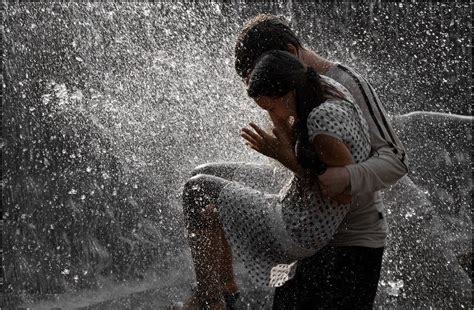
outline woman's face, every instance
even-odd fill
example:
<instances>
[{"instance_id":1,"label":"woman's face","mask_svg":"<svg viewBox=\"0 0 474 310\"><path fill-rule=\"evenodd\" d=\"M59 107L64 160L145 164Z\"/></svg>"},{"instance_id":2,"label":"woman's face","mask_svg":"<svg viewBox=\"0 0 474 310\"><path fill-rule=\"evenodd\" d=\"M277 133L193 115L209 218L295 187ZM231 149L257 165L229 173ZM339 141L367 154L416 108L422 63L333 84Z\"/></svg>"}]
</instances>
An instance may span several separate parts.
<instances>
[{"instance_id":1,"label":"woman's face","mask_svg":"<svg viewBox=\"0 0 474 310\"><path fill-rule=\"evenodd\" d=\"M282 97L274 98L263 96L254 99L258 106L267 111L269 115L273 122L278 121L287 121L291 117L296 118L296 107L295 92L291 91Z\"/></svg>"}]
</instances>

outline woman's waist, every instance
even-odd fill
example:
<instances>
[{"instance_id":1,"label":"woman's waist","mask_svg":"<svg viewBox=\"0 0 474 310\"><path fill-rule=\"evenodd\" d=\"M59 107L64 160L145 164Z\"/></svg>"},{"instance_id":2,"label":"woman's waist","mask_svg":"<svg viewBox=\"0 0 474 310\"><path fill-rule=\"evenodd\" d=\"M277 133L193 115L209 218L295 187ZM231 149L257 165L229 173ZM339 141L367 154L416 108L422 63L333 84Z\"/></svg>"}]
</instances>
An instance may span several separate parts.
<instances>
[{"instance_id":1,"label":"woman's waist","mask_svg":"<svg viewBox=\"0 0 474 310\"><path fill-rule=\"evenodd\" d=\"M338 229L347 228L358 231L373 231L376 226L383 222L382 226L386 226L383 201L378 194L363 195L354 197L353 201L350 206L341 204L327 198L323 198L317 188L309 190L292 183L284 195L280 196L280 202L282 206L283 217L287 220L292 222L291 226L298 226L305 225L306 219L312 218L314 222L318 222L324 218L335 216L341 219ZM376 230L383 231L386 229L377 228ZM296 217L300 220L295 221Z\"/></svg>"}]
</instances>

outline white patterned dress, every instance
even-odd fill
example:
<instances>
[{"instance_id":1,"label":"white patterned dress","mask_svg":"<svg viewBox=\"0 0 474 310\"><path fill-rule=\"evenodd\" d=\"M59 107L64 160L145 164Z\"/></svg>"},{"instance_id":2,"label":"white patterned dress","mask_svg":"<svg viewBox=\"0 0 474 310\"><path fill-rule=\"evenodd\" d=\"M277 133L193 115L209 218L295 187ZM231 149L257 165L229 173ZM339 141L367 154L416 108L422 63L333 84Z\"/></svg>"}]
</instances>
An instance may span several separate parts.
<instances>
[{"instance_id":1,"label":"white patterned dress","mask_svg":"<svg viewBox=\"0 0 474 310\"><path fill-rule=\"evenodd\" d=\"M256 188L242 182L234 181L225 186L219 194L218 203L219 213L234 256L243 263L252 278L257 284L274 287L280 286L293 277L298 260L311 256L327 244L352 206L322 199L318 189L314 186L310 186L291 174L290 178L279 192L271 192L261 188ZM309 138L313 141L314 137L319 134L330 135L344 142L349 149L356 163L363 161L370 155L370 139L367 124L359 107L351 102L331 98L310 112L307 121ZM348 98L352 99L345 88L326 77L325 82L333 85Z\"/></svg>"}]
</instances>

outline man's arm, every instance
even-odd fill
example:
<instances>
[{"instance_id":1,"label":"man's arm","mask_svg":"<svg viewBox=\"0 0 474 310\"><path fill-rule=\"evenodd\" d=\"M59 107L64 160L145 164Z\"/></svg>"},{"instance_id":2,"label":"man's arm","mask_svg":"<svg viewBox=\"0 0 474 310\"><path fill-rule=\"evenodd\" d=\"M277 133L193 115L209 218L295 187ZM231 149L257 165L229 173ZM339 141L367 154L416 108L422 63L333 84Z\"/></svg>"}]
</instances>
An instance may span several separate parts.
<instances>
[{"instance_id":1,"label":"man's arm","mask_svg":"<svg viewBox=\"0 0 474 310\"><path fill-rule=\"evenodd\" d=\"M321 190L325 196L332 197L340 193L349 193L354 196L368 193L383 189L395 183L408 172L406 157L403 162L393 153L391 148L387 146L379 149L376 154L365 161L361 163L348 165L344 167L328 167L325 173L318 177L321 185Z\"/></svg>"},{"instance_id":2,"label":"man's arm","mask_svg":"<svg viewBox=\"0 0 474 310\"><path fill-rule=\"evenodd\" d=\"M394 154L393 149L387 145L378 149L374 155L362 163L349 165L345 167L349 173L349 179L350 193L354 195L369 193L386 188L391 185L395 184L401 177L408 173L407 161L405 156L404 160L400 159L398 155Z\"/></svg>"},{"instance_id":3,"label":"man's arm","mask_svg":"<svg viewBox=\"0 0 474 310\"><path fill-rule=\"evenodd\" d=\"M371 144L374 151L371 157L361 163L349 165L344 168L330 168L324 174L319 177L320 183L325 190L327 195L330 196L343 192L355 195L374 192L392 185L408 172L408 164L403 145L398 138L393 130L386 114L386 112L376 93L367 81L356 72L341 65L337 65L331 74L334 79L339 82L348 89L361 109L368 123L371 136Z\"/></svg>"}]
</instances>

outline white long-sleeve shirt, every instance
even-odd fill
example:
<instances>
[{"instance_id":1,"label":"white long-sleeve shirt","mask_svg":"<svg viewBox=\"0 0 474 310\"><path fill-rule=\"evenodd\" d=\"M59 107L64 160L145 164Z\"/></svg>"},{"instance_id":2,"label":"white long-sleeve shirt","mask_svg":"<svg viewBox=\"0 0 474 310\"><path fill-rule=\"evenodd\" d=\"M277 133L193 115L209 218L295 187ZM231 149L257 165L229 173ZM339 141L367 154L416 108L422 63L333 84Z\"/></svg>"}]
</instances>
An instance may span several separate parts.
<instances>
[{"instance_id":1,"label":"white long-sleeve shirt","mask_svg":"<svg viewBox=\"0 0 474 310\"><path fill-rule=\"evenodd\" d=\"M345 86L353 96L363 112L368 123L371 139L372 155L369 159L362 163L346 166L350 174L351 194L354 196L372 193L385 188L393 184L403 176L408 173L408 162L404 147L398 138L391 125L388 118L384 107L371 85L359 74L354 70L343 65L336 63L324 74Z\"/></svg>"},{"instance_id":2,"label":"white long-sleeve shirt","mask_svg":"<svg viewBox=\"0 0 474 310\"><path fill-rule=\"evenodd\" d=\"M388 228L384 213L384 205L380 190L393 184L409 171L406 154L403 146L393 130L387 117L386 112L376 93L369 83L357 72L338 63L329 68L325 75L342 84L351 94L363 113L369 127L371 150L371 156L366 161L346 166L349 172L353 201L351 209L339 227L329 244L336 246L351 246L380 247L385 246Z\"/></svg>"}]
</instances>

